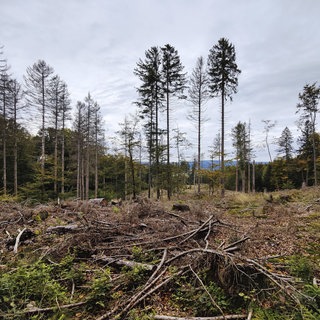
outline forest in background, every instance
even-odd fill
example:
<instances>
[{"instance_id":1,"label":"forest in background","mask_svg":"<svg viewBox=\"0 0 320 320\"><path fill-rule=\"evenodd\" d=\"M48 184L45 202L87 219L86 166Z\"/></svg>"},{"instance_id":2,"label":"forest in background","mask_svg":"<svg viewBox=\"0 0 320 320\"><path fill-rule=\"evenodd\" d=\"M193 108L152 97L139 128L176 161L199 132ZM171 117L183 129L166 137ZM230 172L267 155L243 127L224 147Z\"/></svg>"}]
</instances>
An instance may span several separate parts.
<instances>
[{"instance_id":1,"label":"forest in background","mask_svg":"<svg viewBox=\"0 0 320 320\"><path fill-rule=\"evenodd\" d=\"M136 114L126 116L115 138L116 150L107 150L105 141L112 138L104 136L104 125L99 104L89 92L82 101L71 102L67 85L43 59L27 68L23 83L19 83L11 74L2 48L0 58L0 115L1 148L0 159L1 191L2 195L38 201L61 198L76 197L80 199L103 197L108 198L135 198L138 194L147 193L149 197L159 198L182 194L193 186L196 193L204 191L211 193L225 189L246 192L270 191L316 185L320 151L320 137L316 130L316 118L320 94L320 88L316 83L306 84L298 95L296 111L299 115L297 122L300 133L297 151L293 147L294 140L290 131L286 126L278 140L278 156L273 160L269 150L269 134L276 123L264 119L265 142L270 158L269 163L255 163L250 122L239 122L232 130L233 154L226 154L224 150L224 105L237 91L239 69L236 63L235 47L224 37L210 50L207 61L200 56L190 77L185 73L177 50L169 44L162 47L153 47L145 51L145 57L137 62L134 72L141 84L137 89ZM198 136L194 162L190 164L182 156L182 148L190 148L186 134L177 128L173 129L171 123L172 101L176 99L188 99L194 106L188 117L196 127ZM221 98L221 130L216 135L210 151L210 168L201 168L202 155L201 141L207 101L214 98ZM38 132L32 135L22 123L22 118L37 125ZM176 161L171 161L173 150L177 153ZM160 114L165 118L164 123L160 122Z\"/></svg>"}]
</instances>

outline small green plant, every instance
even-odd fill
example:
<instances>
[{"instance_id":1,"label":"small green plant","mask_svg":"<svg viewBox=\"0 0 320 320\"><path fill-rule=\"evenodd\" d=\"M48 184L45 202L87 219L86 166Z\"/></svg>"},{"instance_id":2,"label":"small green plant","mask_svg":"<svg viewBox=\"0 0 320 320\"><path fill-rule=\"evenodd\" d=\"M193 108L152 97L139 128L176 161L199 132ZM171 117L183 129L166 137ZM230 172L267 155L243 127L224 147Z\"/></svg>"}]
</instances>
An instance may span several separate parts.
<instances>
[{"instance_id":1,"label":"small green plant","mask_svg":"<svg viewBox=\"0 0 320 320\"><path fill-rule=\"evenodd\" d=\"M118 206L112 206L112 211L117 214L119 214L121 210L120 209Z\"/></svg>"},{"instance_id":2,"label":"small green plant","mask_svg":"<svg viewBox=\"0 0 320 320\"><path fill-rule=\"evenodd\" d=\"M310 282L312 278L313 272L312 264L308 258L304 256L292 256L288 262L287 262L289 266L291 274L302 279L302 280L306 282Z\"/></svg>"},{"instance_id":3,"label":"small green plant","mask_svg":"<svg viewBox=\"0 0 320 320\"><path fill-rule=\"evenodd\" d=\"M133 259L138 262L143 262L144 260L144 256L143 251L141 247L133 246L132 251Z\"/></svg>"},{"instance_id":4,"label":"small green plant","mask_svg":"<svg viewBox=\"0 0 320 320\"><path fill-rule=\"evenodd\" d=\"M134 309L130 311L127 317L128 320L150 320L154 319L154 313L147 310L142 310Z\"/></svg>"},{"instance_id":5,"label":"small green plant","mask_svg":"<svg viewBox=\"0 0 320 320\"><path fill-rule=\"evenodd\" d=\"M146 269L141 266L136 266L132 268L124 267L122 268L122 272L125 276L126 282L125 280L126 286L126 290L130 290L139 286L145 283L146 280L150 273L150 271Z\"/></svg>"},{"instance_id":6,"label":"small green plant","mask_svg":"<svg viewBox=\"0 0 320 320\"><path fill-rule=\"evenodd\" d=\"M192 313L196 316L201 317L219 315L221 311L213 304L211 299L207 292L200 286L196 286L188 281L185 277L184 281L177 283L177 287L172 296L172 300L179 309L187 312ZM227 310L230 306L230 301L222 289L218 286L212 281L205 285L207 290L218 306L223 310ZM181 277L180 280L184 280Z\"/></svg>"},{"instance_id":7,"label":"small green plant","mask_svg":"<svg viewBox=\"0 0 320 320\"><path fill-rule=\"evenodd\" d=\"M26 266L27 265L20 266L12 271L1 274L0 281L0 299L1 309L9 313L25 309L29 303L39 308L51 306L57 304L57 302L62 303L66 301L66 291L52 276L52 266L46 264L42 262L36 262L35 264Z\"/></svg>"},{"instance_id":8,"label":"small green plant","mask_svg":"<svg viewBox=\"0 0 320 320\"><path fill-rule=\"evenodd\" d=\"M110 295L111 284L110 280L111 280L110 270L111 269L107 268L96 274L94 279L93 280L91 288L90 293L88 304L90 305L89 309L93 309L95 310L100 307L101 308L105 307L107 302L112 298L111 293Z\"/></svg>"}]
</instances>

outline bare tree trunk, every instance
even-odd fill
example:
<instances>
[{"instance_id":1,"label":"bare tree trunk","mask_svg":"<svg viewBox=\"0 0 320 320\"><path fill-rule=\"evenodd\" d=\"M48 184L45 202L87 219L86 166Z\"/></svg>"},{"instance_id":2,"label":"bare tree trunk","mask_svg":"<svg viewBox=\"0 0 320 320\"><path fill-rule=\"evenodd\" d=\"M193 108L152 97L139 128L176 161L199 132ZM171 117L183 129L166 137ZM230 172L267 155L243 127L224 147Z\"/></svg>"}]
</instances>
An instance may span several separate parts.
<instances>
[{"instance_id":1,"label":"bare tree trunk","mask_svg":"<svg viewBox=\"0 0 320 320\"><path fill-rule=\"evenodd\" d=\"M55 123L55 133L54 150L54 192L56 196L58 192L57 184L58 176L58 130L57 126L58 126L57 122L57 118L56 116Z\"/></svg>"},{"instance_id":2,"label":"bare tree trunk","mask_svg":"<svg viewBox=\"0 0 320 320\"><path fill-rule=\"evenodd\" d=\"M255 193L255 160L253 160L252 176L252 192Z\"/></svg>"},{"instance_id":3,"label":"bare tree trunk","mask_svg":"<svg viewBox=\"0 0 320 320\"><path fill-rule=\"evenodd\" d=\"M235 191L238 192L239 176L239 168L238 161L237 159L236 166L236 176L235 187Z\"/></svg>"},{"instance_id":4,"label":"bare tree trunk","mask_svg":"<svg viewBox=\"0 0 320 320\"><path fill-rule=\"evenodd\" d=\"M90 150L89 145L87 145L86 154L86 160L85 177L85 200L87 201L89 200L89 196L90 180Z\"/></svg>"},{"instance_id":5,"label":"bare tree trunk","mask_svg":"<svg viewBox=\"0 0 320 320\"><path fill-rule=\"evenodd\" d=\"M3 113L3 130L2 134L3 144L3 194L6 195L7 193L7 175L6 156L6 132L7 134L6 125L7 127L6 121L7 123L6 116L6 103L7 105L6 98L6 81L7 80L3 79L3 105L2 109Z\"/></svg>"},{"instance_id":6,"label":"bare tree trunk","mask_svg":"<svg viewBox=\"0 0 320 320\"><path fill-rule=\"evenodd\" d=\"M82 169L81 145L80 128L80 124L78 127L77 146L77 198L80 199L78 198L82 199L81 191Z\"/></svg>"},{"instance_id":7,"label":"bare tree trunk","mask_svg":"<svg viewBox=\"0 0 320 320\"><path fill-rule=\"evenodd\" d=\"M42 77L42 121L42 125L41 129L42 129L41 149L41 188L42 198L44 197L45 189L44 185L45 181L45 80L43 76Z\"/></svg>"},{"instance_id":8,"label":"bare tree trunk","mask_svg":"<svg viewBox=\"0 0 320 320\"><path fill-rule=\"evenodd\" d=\"M95 157L95 192L94 194L96 199L98 196L98 153L97 146L96 144Z\"/></svg>"},{"instance_id":9,"label":"bare tree trunk","mask_svg":"<svg viewBox=\"0 0 320 320\"><path fill-rule=\"evenodd\" d=\"M62 125L62 129L61 146L61 194L64 194L65 192L65 123L64 118L63 116Z\"/></svg>"},{"instance_id":10,"label":"bare tree trunk","mask_svg":"<svg viewBox=\"0 0 320 320\"><path fill-rule=\"evenodd\" d=\"M246 179L245 170L241 170L242 186L242 192L245 193L246 191Z\"/></svg>"},{"instance_id":11,"label":"bare tree trunk","mask_svg":"<svg viewBox=\"0 0 320 320\"><path fill-rule=\"evenodd\" d=\"M198 111L198 162L197 167L198 175L197 173L198 181L198 194L200 194L201 190L200 172L201 166L201 99L199 94Z\"/></svg>"},{"instance_id":12,"label":"bare tree trunk","mask_svg":"<svg viewBox=\"0 0 320 320\"><path fill-rule=\"evenodd\" d=\"M95 163L94 167L95 179L95 186L94 197L97 198L98 194L98 117L97 110L95 110Z\"/></svg>"},{"instance_id":13,"label":"bare tree trunk","mask_svg":"<svg viewBox=\"0 0 320 320\"><path fill-rule=\"evenodd\" d=\"M167 96L166 100L167 104L167 145L167 194L168 200L170 200L172 191L171 188L171 177L170 158L170 119L169 100L169 85L167 81Z\"/></svg>"},{"instance_id":14,"label":"bare tree trunk","mask_svg":"<svg viewBox=\"0 0 320 320\"><path fill-rule=\"evenodd\" d=\"M18 168L17 164L18 160L18 154L17 149L18 151L17 142L17 100L15 96L14 99L14 107L13 111L14 131L14 135L13 158L14 164L13 162L14 178L14 196L17 196L18 194ZM14 91L16 94L16 89Z\"/></svg>"},{"instance_id":15,"label":"bare tree trunk","mask_svg":"<svg viewBox=\"0 0 320 320\"><path fill-rule=\"evenodd\" d=\"M136 186L135 175L135 171L133 157L132 151L130 146L129 148L129 157L130 165L131 175L132 189L133 199L136 199Z\"/></svg>"},{"instance_id":16,"label":"bare tree trunk","mask_svg":"<svg viewBox=\"0 0 320 320\"><path fill-rule=\"evenodd\" d=\"M315 138L315 120L314 118L313 125L312 145L313 147L313 162L314 178L314 186L317 186L317 170L316 161L317 157L316 155Z\"/></svg>"},{"instance_id":17,"label":"bare tree trunk","mask_svg":"<svg viewBox=\"0 0 320 320\"><path fill-rule=\"evenodd\" d=\"M248 189L247 190L249 194L251 191L251 165L249 160L248 162L247 171L248 169L247 177L247 181L248 187L247 187Z\"/></svg>"},{"instance_id":18,"label":"bare tree trunk","mask_svg":"<svg viewBox=\"0 0 320 320\"><path fill-rule=\"evenodd\" d=\"M83 156L81 159L81 171L80 188L80 195L81 195L80 197L83 201L85 198L85 161Z\"/></svg>"},{"instance_id":19,"label":"bare tree trunk","mask_svg":"<svg viewBox=\"0 0 320 320\"><path fill-rule=\"evenodd\" d=\"M225 172L224 153L224 141L225 135L224 130L225 132L224 123L224 117L225 97L224 82L222 85L221 104L221 149L221 169L220 167L221 173L221 196L224 197L225 195Z\"/></svg>"}]
</instances>

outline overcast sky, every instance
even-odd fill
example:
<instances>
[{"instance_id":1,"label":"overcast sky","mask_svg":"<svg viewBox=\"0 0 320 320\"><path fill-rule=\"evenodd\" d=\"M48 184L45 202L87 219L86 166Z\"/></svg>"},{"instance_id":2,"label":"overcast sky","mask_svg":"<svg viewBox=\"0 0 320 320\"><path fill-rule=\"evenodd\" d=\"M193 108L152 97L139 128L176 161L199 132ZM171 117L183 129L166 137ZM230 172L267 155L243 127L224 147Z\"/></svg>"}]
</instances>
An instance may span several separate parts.
<instances>
[{"instance_id":1,"label":"overcast sky","mask_svg":"<svg viewBox=\"0 0 320 320\"><path fill-rule=\"evenodd\" d=\"M263 143L265 137L262 120L277 121L276 125L269 133L269 142L279 137L283 129L288 126L294 136L298 137L296 107L299 93L305 84L320 81L320 0L314 0L39 0L0 0L0 42L14 76L21 80L27 68L40 59L45 60L68 85L73 106L90 92L101 108L105 123L107 139L117 131L126 114L135 113L136 108L133 103L138 98L136 88L139 83L133 72L137 62L151 46L162 46L168 43L177 49L186 72L190 75L199 56L207 58L210 48L225 36L235 46L237 63L242 72L239 78L238 92L226 107L226 152L232 153L230 131L239 121L251 123L251 132L257 161L265 161L269 158ZM207 104L207 115L210 119L203 128L203 146L204 158L208 158L208 148L220 128L220 104L218 99L212 99ZM186 103L173 103L172 126L186 132L189 140L196 145L196 131L186 117L191 105ZM188 160L192 159L196 148L184 152ZM276 157L276 145L271 145L272 157Z\"/></svg>"}]
</instances>

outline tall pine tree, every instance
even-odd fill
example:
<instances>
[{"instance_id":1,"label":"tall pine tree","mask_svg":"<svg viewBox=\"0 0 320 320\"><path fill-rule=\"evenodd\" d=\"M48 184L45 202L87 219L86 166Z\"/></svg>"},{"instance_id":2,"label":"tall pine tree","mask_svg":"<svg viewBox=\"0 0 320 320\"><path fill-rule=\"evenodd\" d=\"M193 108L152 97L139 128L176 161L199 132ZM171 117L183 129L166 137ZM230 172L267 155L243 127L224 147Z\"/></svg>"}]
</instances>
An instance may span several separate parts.
<instances>
[{"instance_id":1,"label":"tall pine tree","mask_svg":"<svg viewBox=\"0 0 320 320\"><path fill-rule=\"evenodd\" d=\"M210 50L208 58L208 71L210 83L209 85L210 91L212 97L221 97L221 171L222 175L221 182L222 187L221 191L221 195L224 196L225 190L224 164L225 148L224 144L225 138L225 103L228 98L232 101L232 94L237 93L238 80L238 76L241 72L236 63L236 55L234 45L225 38L221 38L216 45L213 46Z\"/></svg>"},{"instance_id":2,"label":"tall pine tree","mask_svg":"<svg viewBox=\"0 0 320 320\"><path fill-rule=\"evenodd\" d=\"M146 120L146 132L148 144L149 162L148 193L149 199L151 196L151 189L153 181L152 170L153 163L155 163L155 183L157 200L160 198L160 183L159 179L160 171L160 148L159 141L162 130L159 129L159 112L162 110L164 97L162 85L161 68L161 50L157 47L152 47L145 52L145 60L140 59L133 73L139 78L141 85L137 89L139 96L137 104L139 108L140 117Z\"/></svg>"},{"instance_id":3,"label":"tall pine tree","mask_svg":"<svg viewBox=\"0 0 320 320\"><path fill-rule=\"evenodd\" d=\"M186 87L186 73L182 73L184 68L180 60L180 57L177 50L169 44L167 44L161 48L162 52L162 69L163 85L166 101L166 124L167 141L166 145L167 149L167 195L169 200L172 192L171 187L171 182L170 154L170 101L171 97L175 96L179 98L184 98L183 93Z\"/></svg>"}]
</instances>

